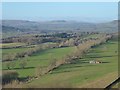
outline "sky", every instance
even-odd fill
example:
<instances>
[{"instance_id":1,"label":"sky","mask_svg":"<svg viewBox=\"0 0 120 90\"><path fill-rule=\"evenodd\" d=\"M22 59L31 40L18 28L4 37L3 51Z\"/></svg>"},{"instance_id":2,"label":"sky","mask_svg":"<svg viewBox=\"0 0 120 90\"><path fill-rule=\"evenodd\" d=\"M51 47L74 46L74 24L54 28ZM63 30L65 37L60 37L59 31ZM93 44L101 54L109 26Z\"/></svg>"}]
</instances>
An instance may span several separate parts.
<instances>
[{"instance_id":1,"label":"sky","mask_svg":"<svg viewBox=\"0 0 120 90\"><path fill-rule=\"evenodd\" d=\"M0 0L3 2L119 2L119 0Z\"/></svg>"},{"instance_id":2,"label":"sky","mask_svg":"<svg viewBox=\"0 0 120 90\"><path fill-rule=\"evenodd\" d=\"M118 10L118 3L116 2L3 2L2 5L2 19L9 19L26 20L40 21L53 20L69 20L86 21L96 22L99 21L109 21L117 19L118 15L117 8Z\"/></svg>"}]
</instances>

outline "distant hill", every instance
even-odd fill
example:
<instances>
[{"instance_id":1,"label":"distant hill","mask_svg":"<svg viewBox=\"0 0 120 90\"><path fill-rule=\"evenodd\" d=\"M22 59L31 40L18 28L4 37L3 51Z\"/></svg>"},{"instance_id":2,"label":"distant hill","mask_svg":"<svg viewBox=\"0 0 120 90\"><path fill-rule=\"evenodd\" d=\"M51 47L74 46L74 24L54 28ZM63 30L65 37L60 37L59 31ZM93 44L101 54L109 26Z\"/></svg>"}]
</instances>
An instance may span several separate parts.
<instances>
[{"instance_id":1,"label":"distant hill","mask_svg":"<svg viewBox=\"0 0 120 90\"><path fill-rule=\"evenodd\" d=\"M112 32L117 32L118 30L118 20L113 20L113 21L105 23L102 23L96 24L97 28L97 31Z\"/></svg>"},{"instance_id":2,"label":"distant hill","mask_svg":"<svg viewBox=\"0 0 120 90\"><path fill-rule=\"evenodd\" d=\"M118 26L117 25L118 21L116 20L110 22L104 23L94 23L80 22L74 21L58 20L53 21L37 22L33 21L21 20L2 20L3 33L12 32L19 32L17 31L26 33L33 32L49 31L92 31L107 32L117 32L118 28L117 30Z\"/></svg>"},{"instance_id":3,"label":"distant hill","mask_svg":"<svg viewBox=\"0 0 120 90\"><path fill-rule=\"evenodd\" d=\"M2 25L2 31L3 33L12 32L25 32L23 30L15 27L10 26L6 26Z\"/></svg>"}]
</instances>

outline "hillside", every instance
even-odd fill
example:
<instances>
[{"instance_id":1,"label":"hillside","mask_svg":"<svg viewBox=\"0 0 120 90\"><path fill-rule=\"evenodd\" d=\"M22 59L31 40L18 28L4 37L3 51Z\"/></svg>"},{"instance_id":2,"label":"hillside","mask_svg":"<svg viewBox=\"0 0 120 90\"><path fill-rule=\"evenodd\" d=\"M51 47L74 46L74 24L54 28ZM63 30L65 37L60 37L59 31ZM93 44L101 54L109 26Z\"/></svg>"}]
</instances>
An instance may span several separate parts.
<instances>
[{"instance_id":1,"label":"hillside","mask_svg":"<svg viewBox=\"0 0 120 90\"><path fill-rule=\"evenodd\" d=\"M16 31L17 33L19 29L19 32L28 33L33 33L44 32L59 31L59 32L66 31L82 31L80 32L86 31L90 31L94 32L92 31L105 32L117 32L117 20L111 21L112 22L102 23L90 23L84 22L70 21L60 20L52 21L36 22L32 21L20 20L2 20L3 33L7 33Z\"/></svg>"}]
</instances>

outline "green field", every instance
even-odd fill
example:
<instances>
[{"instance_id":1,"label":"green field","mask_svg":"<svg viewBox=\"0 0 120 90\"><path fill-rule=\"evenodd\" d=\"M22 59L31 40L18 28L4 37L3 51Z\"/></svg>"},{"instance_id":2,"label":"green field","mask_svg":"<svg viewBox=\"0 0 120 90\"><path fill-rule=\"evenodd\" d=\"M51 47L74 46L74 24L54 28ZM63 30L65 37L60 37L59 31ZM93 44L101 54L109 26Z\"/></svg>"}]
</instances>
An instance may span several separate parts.
<instances>
[{"instance_id":1,"label":"green field","mask_svg":"<svg viewBox=\"0 0 120 90\"><path fill-rule=\"evenodd\" d=\"M111 40L106 43L90 49L88 53L85 55L84 55L82 59L75 60L72 64L66 64L61 66L49 73L37 79L35 79L29 83L27 84L22 85L22 87L86 87L85 85L90 88L93 87L104 87L112 81L117 77L118 65L118 42L114 40ZM52 61L57 60L61 60L62 58L63 57L73 51L74 51L74 47L67 47L63 48L56 48L46 49L33 54L30 56L23 58L18 59L14 61L10 61L15 63L15 67L13 68L11 68L11 70L15 70L19 73L19 77L22 78L29 76L34 76L35 74L35 68L38 66L47 67ZM22 52L29 49L29 47L22 48L22 47L20 48L2 49L2 55L13 54L20 52ZM23 60L27 61L27 65L24 69L20 68L19 63ZM88 62L92 60L98 60L102 62L103 63L97 64L91 64ZM7 70L6 63L7 62L3 62L3 70ZM91 36L88 38L92 37L96 37L96 35L95 36ZM105 80L107 82L102 82Z\"/></svg>"},{"instance_id":2,"label":"green field","mask_svg":"<svg viewBox=\"0 0 120 90\"><path fill-rule=\"evenodd\" d=\"M9 49L2 49L2 55L13 54L22 52L29 49L30 48L11 48Z\"/></svg>"},{"instance_id":3,"label":"green field","mask_svg":"<svg viewBox=\"0 0 120 90\"><path fill-rule=\"evenodd\" d=\"M6 48L4 47L8 48L7 47L20 46L27 45L24 43L2 43L1 45L0 43L0 48L3 48L1 47Z\"/></svg>"},{"instance_id":4,"label":"green field","mask_svg":"<svg viewBox=\"0 0 120 90\"><path fill-rule=\"evenodd\" d=\"M52 44L56 44L54 43L47 43L35 45L27 45L24 43L7 43L5 44L0 44L0 47L4 46L5 47L9 47L18 46L22 45L21 46L23 45L24 47L16 48L4 48L0 49L2 51L2 55L13 54L23 52L31 48L37 47L37 46L41 45ZM25 44L26 46L24 46ZM1 54L1 53L0 52L0 54Z\"/></svg>"},{"instance_id":5,"label":"green field","mask_svg":"<svg viewBox=\"0 0 120 90\"><path fill-rule=\"evenodd\" d=\"M23 47L19 48L10 48L4 49L0 49L0 54L3 56L1 57L0 58L2 61L2 57L6 57L8 55L15 55L17 53L21 53L29 49L28 47L22 48Z\"/></svg>"},{"instance_id":6,"label":"green field","mask_svg":"<svg viewBox=\"0 0 120 90\"><path fill-rule=\"evenodd\" d=\"M21 59L14 61L12 61L16 63L16 67L13 69L15 70L19 73L19 77L24 77L36 75L34 74L35 72L35 67L40 66L47 66L55 59L60 59L60 58L65 56L65 54L67 54L73 50L75 48L73 47L69 47L65 48L60 48L48 49L41 52L41 51L32 55L32 56ZM27 65L25 69L21 69L19 65L20 61L21 60L27 60ZM7 69L5 63L3 63L3 69L6 70ZM19 48L18 52L20 50ZM16 48L15 50L17 51Z\"/></svg>"},{"instance_id":7,"label":"green field","mask_svg":"<svg viewBox=\"0 0 120 90\"><path fill-rule=\"evenodd\" d=\"M110 41L105 44L95 47L97 48L92 48L89 52L89 53L84 56L83 59L75 60L77 61L72 64L69 64L63 65L56 69L51 72L53 73L50 73L41 77L41 78L36 79L33 81L23 86L28 87L80 87L86 85L88 85L88 87L92 87L92 86L88 84L92 84L94 82L95 87L97 88L97 85L99 84L103 86L98 86L99 87L103 87L111 82L112 81L108 81L110 80L108 79L113 80L117 77L118 65L118 42L116 41ZM90 64L89 61L92 60L98 60L103 62L99 64ZM47 57L44 53L43 57L45 55ZM64 52L63 50L62 52ZM97 81L98 79L98 82Z\"/></svg>"},{"instance_id":8,"label":"green field","mask_svg":"<svg viewBox=\"0 0 120 90\"><path fill-rule=\"evenodd\" d=\"M101 34L93 34L91 35L83 36L84 39L95 38L97 38L101 36Z\"/></svg>"}]
</instances>

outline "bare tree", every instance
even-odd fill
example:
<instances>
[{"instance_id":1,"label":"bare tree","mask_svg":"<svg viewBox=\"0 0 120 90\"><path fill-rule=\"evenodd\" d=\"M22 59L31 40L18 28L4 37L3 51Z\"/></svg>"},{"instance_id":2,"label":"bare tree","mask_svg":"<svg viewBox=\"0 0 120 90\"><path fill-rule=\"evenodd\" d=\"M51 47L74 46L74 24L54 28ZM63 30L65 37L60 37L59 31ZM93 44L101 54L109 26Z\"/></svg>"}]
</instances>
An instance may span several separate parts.
<instances>
[{"instance_id":1,"label":"bare tree","mask_svg":"<svg viewBox=\"0 0 120 90\"><path fill-rule=\"evenodd\" d=\"M38 77L44 74L44 70L46 70L41 66L37 66L35 69L35 76Z\"/></svg>"},{"instance_id":2,"label":"bare tree","mask_svg":"<svg viewBox=\"0 0 120 90\"><path fill-rule=\"evenodd\" d=\"M23 70L27 64L28 63L24 60L22 60L19 65Z\"/></svg>"},{"instance_id":3,"label":"bare tree","mask_svg":"<svg viewBox=\"0 0 120 90\"><path fill-rule=\"evenodd\" d=\"M11 67L11 63L10 62L6 62L6 67L10 70Z\"/></svg>"},{"instance_id":4,"label":"bare tree","mask_svg":"<svg viewBox=\"0 0 120 90\"><path fill-rule=\"evenodd\" d=\"M16 64L13 60L11 63L12 70L15 66L16 66Z\"/></svg>"}]
</instances>

